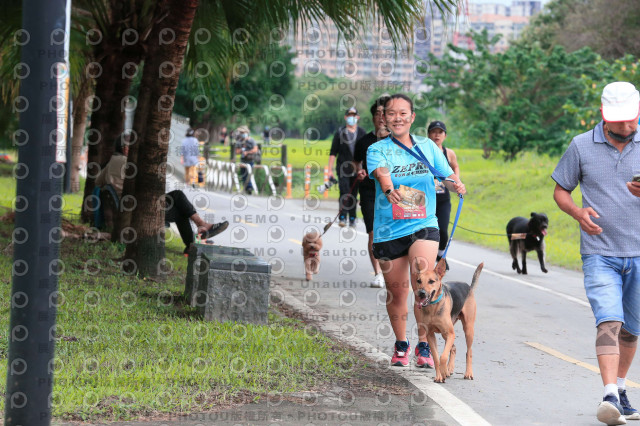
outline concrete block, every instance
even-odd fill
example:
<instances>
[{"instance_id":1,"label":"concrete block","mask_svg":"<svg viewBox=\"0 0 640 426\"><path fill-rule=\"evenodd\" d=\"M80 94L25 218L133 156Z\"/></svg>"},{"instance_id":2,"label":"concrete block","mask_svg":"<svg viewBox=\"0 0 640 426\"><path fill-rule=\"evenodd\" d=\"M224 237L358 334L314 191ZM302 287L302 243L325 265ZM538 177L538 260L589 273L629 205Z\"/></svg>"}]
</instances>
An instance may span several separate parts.
<instances>
[{"instance_id":1,"label":"concrete block","mask_svg":"<svg viewBox=\"0 0 640 426\"><path fill-rule=\"evenodd\" d=\"M269 289L271 265L264 260L254 255L248 250L242 248L194 244L194 259L187 275L188 282L185 287L185 295L192 306L197 306L206 321L234 321L259 324L267 324L268 320Z\"/></svg>"}]
</instances>

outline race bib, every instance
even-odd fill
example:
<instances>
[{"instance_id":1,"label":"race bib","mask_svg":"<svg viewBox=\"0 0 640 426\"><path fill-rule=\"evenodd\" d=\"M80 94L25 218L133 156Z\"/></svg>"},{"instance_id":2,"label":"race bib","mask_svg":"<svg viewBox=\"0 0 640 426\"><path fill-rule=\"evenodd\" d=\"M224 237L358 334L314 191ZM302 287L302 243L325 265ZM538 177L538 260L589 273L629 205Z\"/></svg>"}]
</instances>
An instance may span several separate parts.
<instances>
[{"instance_id":1,"label":"race bib","mask_svg":"<svg viewBox=\"0 0 640 426\"><path fill-rule=\"evenodd\" d=\"M444 194L446 191L446 187L445 189L444 183L437 179L434 179L435 185L435 190L436 194Z\"/></svg>"},{"instance_id":2,"label":"race bib","mask_svg":"<svg viewBox=\"0 0 640 426\"><path fill-rule=\"evenodd\" d=\"M403 199L397 204L392 204L393 219L396 220L413 219L426 218L426 202L425 193L421 191L401 184L398 189Z\"/></svg>"}]
</instances>

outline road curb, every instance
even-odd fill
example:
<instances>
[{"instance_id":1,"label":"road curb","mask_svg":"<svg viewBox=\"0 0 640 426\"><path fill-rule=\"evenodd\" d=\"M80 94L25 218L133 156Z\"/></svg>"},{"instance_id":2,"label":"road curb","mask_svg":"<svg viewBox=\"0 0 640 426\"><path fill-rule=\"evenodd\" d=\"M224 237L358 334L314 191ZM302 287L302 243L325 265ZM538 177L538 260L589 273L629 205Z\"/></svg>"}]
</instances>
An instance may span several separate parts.
<instances>
[{"instance_id":1,"label":"road curb","mask_svg":"<svg viewBox=\"0 0 640 426\"><path fill-rule=\"evenodd\" d=\"M336 324L326 320L319 314L292 295L278 284L274 283L271 292L272 300L277 300L288 308L294 311L303 317L316 322L318 326L326 335L335 340L354 348L379 366L401 376L412 384L425 395L431 399L461 425L468 426L491 425L470 407L448 391L443 385L435 383L420 370L410 368L404 369L390 366L390 357L367 342L354 336L346 337L341 327Z\"/></svg>"}]
</instances>

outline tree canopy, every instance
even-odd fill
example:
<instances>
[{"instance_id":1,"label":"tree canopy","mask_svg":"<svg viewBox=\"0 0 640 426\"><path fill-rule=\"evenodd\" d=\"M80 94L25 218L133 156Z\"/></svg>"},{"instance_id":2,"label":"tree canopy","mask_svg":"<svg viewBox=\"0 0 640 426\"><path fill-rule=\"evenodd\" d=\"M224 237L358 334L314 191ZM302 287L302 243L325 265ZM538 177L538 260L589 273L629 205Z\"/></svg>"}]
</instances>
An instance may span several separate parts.
<instances>
[{"instance_id":1,"label":"tree canopy","mask_svg":"<svg viewBox=\"0 0 640 426\"><path fill-rule=\"evenodd\" d=\"M567 103L589 108L583 92L584 79L604 80L606 76L605 68L598 65L601 58L587 47L569 54L562 46L555 46L546 52L536 43L530 45L520 44L511 47L503 53L490 54L490 46L498 41L497 36L490 40L486 32L472 34L475 50L460 48L450 45L450 51L440 58L431 55L432 69L425 82L430 89L427 94L433 107L458 108L459 116L464 117L467 137L477 140L488 156L493 151L501 151L507 159L513 159L520 151L531 150L551 154L562 153L567 141L567 129L575 129L575 117L564 108Z\"/></svg>"},{"instance_id":2,"label":"tree canopy","mask_svg":"<svg viewBox=\"0 0 640 426\"><path fill-rule=\"evenodd\" d=\"M555 45L564 46L568 52L572 52L587 46L607 60L619 59L627 55L640 56L640 6L637 0L553 0L546 4L542 12L532 20L521 40L528 44L540 42L543 50Z\"/></svg>"}]
</instances>

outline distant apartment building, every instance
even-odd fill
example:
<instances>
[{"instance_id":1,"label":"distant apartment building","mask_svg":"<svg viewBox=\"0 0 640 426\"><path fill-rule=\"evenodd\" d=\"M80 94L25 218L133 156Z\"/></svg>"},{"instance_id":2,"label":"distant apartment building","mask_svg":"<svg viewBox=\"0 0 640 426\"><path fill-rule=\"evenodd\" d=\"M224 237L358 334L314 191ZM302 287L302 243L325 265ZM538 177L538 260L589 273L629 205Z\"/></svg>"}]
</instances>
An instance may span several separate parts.
<instances>
[{"instance_id":1,"label":"distant apartment building","mask_svg":"<svg viewBox=\"0 0 640 426\"><path fill-rule=\"evenodd\" d=\"M295 62L295 76L314 76L321 72L330 77L338 77L358 81L364 90L379 88L394 88L407 91L417 91L425 74L420 68L428 64L425 60L430 50L430 28L422 22L416 26L413 45L402 43L395 50L386 27L375 21L361 32L359 39L348 41L339 36L336 26L328 20L309 24L304 27L299 26L295 37L291 31L285 41L296 54Z\"/></svg>"},{"instance_id":2,"label":"distant apartment building","mask_svg":"<svg viewBox=\"0 0 640 426\"><path fill-rule=\"evenodd\" d=\"M471 41L467 34L470 30L480 31L486 29L490 37L500 33L503 37L494 47L494 53L505 51L511 41L517 39L521 34L523 29L534 15L541 11L543 3L539 0L515 0L509 5L498 3L481 2L470 0L465 10L460 10L458 16L450 16L445 19L438 13L434 14L431 23L432 33L430 51L437 56L441 56L444 52L448 43L462 47L471 47Z\"/></svg>"},{"instance_id":3,"label":"distant apartment building","mask_svg":"<svg viewBox=\"0 0 640 426\"><path fill-rule=\"evenodd\" d=\"M339 35L336 27L330 20L326 20L299 25L295 35L291 30L283 42L291 47L295 54L295 76L315 76L322 73L330 77L337 77L356 81L365 90L380 88L390 88L415 92L425 88L421 86L425 73L420 69L428 63L428 54L432 53L439 57L443 55L448 42L460 47L473 48L473 43L468 34L471 29L479 31L486 28L489 35L502 34L502 39L495 47L495 51L505 51L510 41L518 37L530 18L541 10L541 0L514 0L510 6L497 3L485 3L469 0L467 7L456 16L444 16L435 8L429 8L425 21L417 23L412 46L409 41L394 49L387 29L380 22L373 22L361 31L360 39L348 41Z\"/></svg>"}]
</instances>

